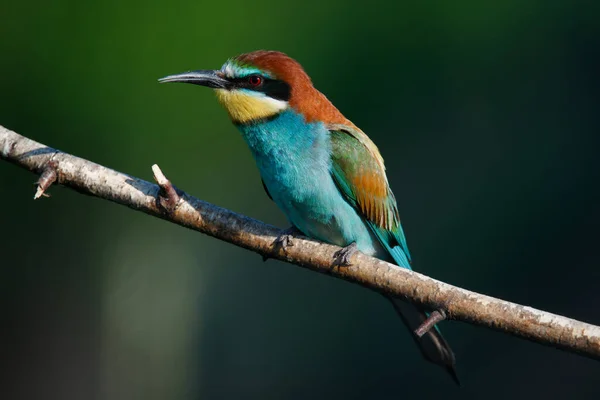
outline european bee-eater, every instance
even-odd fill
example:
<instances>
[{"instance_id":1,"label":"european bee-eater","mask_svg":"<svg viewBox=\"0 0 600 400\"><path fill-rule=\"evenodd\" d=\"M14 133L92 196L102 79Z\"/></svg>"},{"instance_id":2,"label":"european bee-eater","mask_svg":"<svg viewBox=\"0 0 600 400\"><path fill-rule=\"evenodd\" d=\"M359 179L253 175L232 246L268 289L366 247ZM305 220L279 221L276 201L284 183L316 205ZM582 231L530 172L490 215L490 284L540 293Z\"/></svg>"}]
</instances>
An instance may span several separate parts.
<instances>
[{"instance_id":1,"label":"european bee-eater","mask_svg":"<svg viewBox=\"0 0 600 400\"><path fill-rule=\"evenodd\" d=\"M219 101L225 108L253 154L267 193L287 217L293 226L306 236L346 248L340 255L341 263L347 262L353 251L357 250L411 270L411 258L401 224L395 198L388 184L383 159L376 146L367 135L349 120L320 92L313 85L310 78L299 63L281 52L260 50L229 59L220 70L197 70L162 78L159 82L184 82L213 88ZM426 359L446 368L456 381L454 354L436 326L421 338L414 337ZM411 333L427 318L426 311L396 299L390 299Z\"/></svg>"}]
</instances>

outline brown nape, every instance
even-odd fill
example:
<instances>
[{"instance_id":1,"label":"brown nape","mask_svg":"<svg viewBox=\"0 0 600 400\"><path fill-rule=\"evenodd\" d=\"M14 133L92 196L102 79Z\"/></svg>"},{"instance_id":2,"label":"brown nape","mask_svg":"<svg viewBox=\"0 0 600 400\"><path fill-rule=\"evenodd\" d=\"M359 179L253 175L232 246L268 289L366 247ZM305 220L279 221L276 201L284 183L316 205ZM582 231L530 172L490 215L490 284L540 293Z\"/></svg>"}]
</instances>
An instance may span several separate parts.
<instances>
[{"instance_id":1,"label":"brown nape","mask_svg":"<svg viewBox=\"0 0 600 400\"><path fill-rule=\"evenodd\" d=\"M310 78L299 63L282 52L274 51L260 50L240 55L235 59L242 64L249 64L271 73L278 79L282 80L289 84L291 88L290 106L303 114L308 122L315 121L321 121L328 124L342 124L354 126L321 92L314 88Z\"/></svg>"}]
</instances>

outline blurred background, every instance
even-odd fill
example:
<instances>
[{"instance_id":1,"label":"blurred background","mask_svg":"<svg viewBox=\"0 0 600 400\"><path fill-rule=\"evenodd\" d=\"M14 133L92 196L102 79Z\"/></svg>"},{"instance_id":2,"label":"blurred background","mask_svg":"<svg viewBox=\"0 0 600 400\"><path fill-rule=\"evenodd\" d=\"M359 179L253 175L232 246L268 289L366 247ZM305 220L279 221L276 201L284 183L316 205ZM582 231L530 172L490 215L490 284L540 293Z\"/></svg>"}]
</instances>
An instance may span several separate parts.
<instances>
[{"instance_id":1,"label":"blurred background","mask_svg":"<svg viewBox=\"0 0 600 400\"><path fill-rule=\"evenodd\" d=\"M598 256L600 226L598 76L600 69L600 3L592 1L505 0L501 2L453 1L350 2L212 1L119 1L85 2L68 0L21 2L0 1L0 124L43 143L150 181L152 164L157 162L177 186L200 198L281 227L289 225L265 194L249 151L209 90L189 85L158 85L158 77L191 69L218 68L228 57L261 48L285 51L303 64L317 87L378 144L384 156L417 270L457 286L600 325L600 272ZM446 399L560 398L599 399L600 363L467 324L446 321L442 328L454 348L463 385L460 389L441 370L423 361L389 303L377 294L354 285L272 260L264 264L258 255L108 202L52 186L51 198L33 201L35 175L0 161L0 247L1 399L421 399L441 395Z\"/></svg>"}]
</instances>

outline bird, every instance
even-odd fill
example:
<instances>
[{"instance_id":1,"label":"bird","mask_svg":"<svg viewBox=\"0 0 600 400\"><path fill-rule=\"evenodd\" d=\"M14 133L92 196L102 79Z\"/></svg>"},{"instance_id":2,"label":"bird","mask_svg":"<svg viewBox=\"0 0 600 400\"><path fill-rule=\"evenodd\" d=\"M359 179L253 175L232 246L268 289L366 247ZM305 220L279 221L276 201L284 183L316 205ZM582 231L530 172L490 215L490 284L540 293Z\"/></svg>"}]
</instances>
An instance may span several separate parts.
<instances>
[{"instance_id":1,"label":"bird","mask_svg":"<svg viewBox=\"0 0 600 400\"><path fill-rule=\"evenodd\" d=\"M187 83L211 88L250 149L259 171L266 193L284 213L292 226L276 239L276 244L287 246L295 233L342 247L333 263L348 265L356 251L393 263L402 268L412 269L412 261L400 220L397 203L388 181L383 158L374 142L359 128L342 114L327 97L314 87L311 79L298 61L279 51L259 50L229 58L219 70L195 70L159 78L160 83ZM443 367L458 385L454 353L436 325L420 338L413 332L429 315L427 310L388 296L410 332L426 360Z\"/></svg>"}]
</instances>

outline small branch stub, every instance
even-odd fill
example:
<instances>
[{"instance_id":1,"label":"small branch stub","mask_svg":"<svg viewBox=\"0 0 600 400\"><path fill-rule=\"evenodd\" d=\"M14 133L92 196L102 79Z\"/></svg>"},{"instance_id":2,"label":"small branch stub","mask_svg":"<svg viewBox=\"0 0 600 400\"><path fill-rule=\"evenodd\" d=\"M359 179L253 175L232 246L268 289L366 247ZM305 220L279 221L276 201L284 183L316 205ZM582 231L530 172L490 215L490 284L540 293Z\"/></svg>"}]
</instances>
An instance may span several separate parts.
<instances>
[{"instance_id":1,"label":"small branch stub","mask_svg":"<svg viewBox=\"0 0 600 400\"><path fill-rule=\"evenodd\" d=\"M414 332L419 338L426 334L429 331L438 323L446 319L447 317L445 310L434 310L429 316Z\"/></svg>"},{"instance_id":2,"label":"small branch stub","mask_svg":"<svg viewBox=\"0 0 600 400\"><path fill-rule=\"evenodd\" d=\"M158 195L157 201L160 207L164 210L170 213L174 212L180 200L180 198L176 190L169 180L165 176L158 165L154 164L152 167L154 178L160 188L160 191Z\"/></svg>"},{"instance_id":3,"label":"small branch stub","mask_svg":"<svg viewBox=\"0 0 600 400\"><path fill-rule=\"evenodd\" d=\"M49 161L45 166L41 175L37 182L38 187L34 196L34 200L36 200L43 196L48 197L50 196L44 192L58 179L58 173L57 169L58 165L55 161Z\"/></svg>"}]
</instances>

